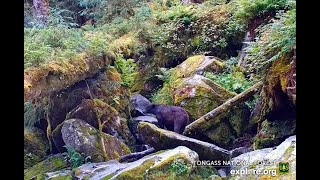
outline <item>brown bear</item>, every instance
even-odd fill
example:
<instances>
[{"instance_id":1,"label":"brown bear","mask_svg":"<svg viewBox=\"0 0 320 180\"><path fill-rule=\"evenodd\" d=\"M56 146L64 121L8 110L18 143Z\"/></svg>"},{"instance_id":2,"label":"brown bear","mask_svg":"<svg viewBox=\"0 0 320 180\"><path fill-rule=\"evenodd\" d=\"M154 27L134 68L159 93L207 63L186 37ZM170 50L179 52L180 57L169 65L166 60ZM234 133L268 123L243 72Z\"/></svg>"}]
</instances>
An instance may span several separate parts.
<instances>
[{"instance_id":1,"label":"brown bear","mask_svg":"<svg viewBox=\"0 0 320 180\"><path fill-rule=\"evenodd\" d=\"M173 131L177 133L182 134L186 125L189 120L189 116L186 110L178 106L162 105L151 104L151 105L147 107L146 113L150 113L155 115L158 121L160 128L164 128L164 127L168 130Z\"/></svg>"}]
</instances>

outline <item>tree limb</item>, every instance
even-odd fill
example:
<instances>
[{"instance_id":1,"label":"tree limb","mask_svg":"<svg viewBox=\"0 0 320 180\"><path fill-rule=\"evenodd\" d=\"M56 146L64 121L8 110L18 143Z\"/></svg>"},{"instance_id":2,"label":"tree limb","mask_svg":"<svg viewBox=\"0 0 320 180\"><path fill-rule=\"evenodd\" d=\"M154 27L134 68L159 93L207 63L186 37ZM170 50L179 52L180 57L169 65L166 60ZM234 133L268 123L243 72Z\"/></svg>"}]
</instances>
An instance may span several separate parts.
<instances>
[{"instance_id":1,"label":"tree limb","mask_svg":"<svg viewBox=\"0 0 320 180\"><path fill-rule=\"evenodd\" d=\"M186 127L183 134L185 135L189 135L193 132L198 130L201 131L205 130L215 123L214 120L217 118L215 118L228 110L234 106L246 100L253 95L262 87L263 84L260 80L259 82L255 84L251 87L245 91L239 94L228 100L224 103L218 107L204 115L195 121L191 123L187 126Z\"/></svg>"}]
</instances>

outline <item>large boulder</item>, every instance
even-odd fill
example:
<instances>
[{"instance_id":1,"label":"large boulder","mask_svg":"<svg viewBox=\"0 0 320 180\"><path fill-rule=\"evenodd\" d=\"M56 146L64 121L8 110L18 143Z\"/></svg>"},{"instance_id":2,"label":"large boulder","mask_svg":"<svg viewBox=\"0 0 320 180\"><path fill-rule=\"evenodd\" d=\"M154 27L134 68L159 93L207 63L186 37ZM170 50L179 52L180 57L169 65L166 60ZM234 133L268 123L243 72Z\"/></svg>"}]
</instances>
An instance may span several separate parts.
<instances>
[{"instance_id":1,"label":"large boulder","mask_svg":"<svg viewBox=\"0 0 320 180\"><path fill-rule=\"evenodd\" d=\"M41 161L48 155L49 148L50 149L48 140L43 131L39 129L34 127L29 127L31 128L25 128L24 131L24 168L28 168Z\"/></svg>"},{"instance_id":2,"label":"large boulder","mask_svg":"<svg viewBox=\"0 0 320 180\"><path fill-rule=\"evenodd\" d=\"M230 178L228 179L235 180L258 179L296 179L296 136L291 136L281 143L280 145L273 148L269 148L261 149L245 153L232 159L233 162L245 162L245 164L238 166L232 166L230 173ZM289 163L289 172L280 172L279 167L280 163ZM268 173L263 174L257 175L259 174L250 173L234 174L238 170L243 172L255 170L263 172L264 171ZM265 163L260 163L263 161Z\"/></svg>"},{"instance_id":3,"label":"large boulder","mask_svg":"<svg viewBox=\"0 0 320 180\"><path fill-rule=\"evenodd\" d=\"M132 116L143 115L145 115L147 107L152 103L148 100L148 99L143 96L139 94L134 94L134 95L130 97L130 108L132 112L131 111L132 115Z\"/></svg>"},{"instance_id":4,"label":"large boulder","mask_svg":"<svg viewBox=\"0 0 320 180\"><path fill-rule=\"evenodd\" d=\"M261 123L261 128L257 134L254 139L254 148L257 149L267 148L275 146L280 144L283 140L292 135L296 133L296 121L294 120L276 121L272 121L266 120Z\"/></svg>"},{"instance_id":5,"label":"large boulder","mask_svg":"<svg viewBox=\"0 0 320 180\"><path fill-rule=\"evenodd\" d=\"M74 179L72 177L72 171L70 170L61 170L59 171L44 173L45 180L70 180Z\"/></svg>"},{"instance_id":6,"label":"large boulder","mask_svg":"<svg viewBox=\"0 0 320 180\"><path fill-rule=\"evenodd\" d=\"M104 147L102 147L99 135L100 133L93 127L84 121L80 119L69 119L64 122L61 131L62 137L65 144L73 147L77 152L82 153L86 156L90 156L93 162L99 162L107 160L116 159L123 155L128 154L131 152L129 148L117 138L108 134L102 133ZM102 148L105 148L106 154L104 155Z\"/></svg>"},{"instance_id":7,"label":"large boulder","mask_svg":"<svg viewBox=\"0 0 320 180\"><path fill-rule=\"evenodd\" d=\"M114 108L103 101L99 99L85 99L75 108L67 114L66 119L71 119L76 118L81 119L85 121L92 126L97 129L99 129L98 119L99 117L101 122L106 123L103 127L103 132L111 135L116 137L126 144L131 145L135 145L135 140L129 129L127 121L125 118L121 117L120 113Z\"/></svg>"},{"instance_id":8,"label":"large boulder","mask_svg":"<svg viewBox=\"0 0 320 180\"><path fill-rule=\"evenodd\" d=\"M44 179L45 175L45 173L50 172L61 170L68 167L69 165L67 159L67 154L65 153L61 154L58 154L51 156L44 160L27 169L24 170L24 179L26 180L35 179L37 180Z\"/></svg>"},{"instance_id":9,"label":"large boulder","mask_svg":"<svg viewBox=\"0 0 320 180\"><path fill-rule=\"evenodd\" d=\"M217 171L212 167L198 167L193 165L198 159L197 153L183 146L180 146L173 149L159 152L146 156L139 160L129 163L120 163L116 161L111 161L99 163L90 164L86 164L81 166L74 170L76 178L83 179L87 178L93 180L107 179L124 180L147 179L153 180L160 179L184 179L188 178L195 179L203 179L207 178L212 175L217 174Z\"/></svg>"},{"instance_id":10,"label":"large boulder","mask_svg":"<svg viewBox=\"0 0 320 180\"><path fill-rule=\"evenodd\" d=\"M198 153L200 159L207 160L228 160L230 157L230 153L226 150L215 145L195 139L184 136L177 133L159 128L152 124L145 122L141 122L138 127L139 135L141 139L144 143L148 144L157 150L160 150L174 148L178 146L185 146L189 148Z\"/></svg>"},{"instance_id":11,"label":"large boulder","mask_svg":"<svg viewBox=\"0 0 320 180\"><path fill-rule=\"evenodd\" d=\"M138 126L139 122L148 122L156 125L157 127L158 125L158 121L155 117L149 116L137 116L139 117L135 117L130 121L129 122L129 126L131 130L131 131L135 137L138 141L142 141L139 139L138 130Z\"/></svg>"},{"instance_id":12,"label":"large boulder","mask_svg":"<svg viewBox=\"0 0 320 180\"><path fill-rule=\"evenodd\" d=\"M221 72L225 66L221 61L214 57L202 56L194 56L189 58L175 68L171 69L171 73L168 82L165 83L160 91L155 96L156 103L174 105L182 107L190 114L190 123L216 108L237 94L229 91L206 77L201 75L205 72ZM207 128L203 131L188 135L190 137L216 144L224 148L229 148L234 143L236 139L243 136L247 126L250 113L248 106L243 103L233 107L229 111L218 117L214 121L219 122Z\"/></svg>"}]
</instances>

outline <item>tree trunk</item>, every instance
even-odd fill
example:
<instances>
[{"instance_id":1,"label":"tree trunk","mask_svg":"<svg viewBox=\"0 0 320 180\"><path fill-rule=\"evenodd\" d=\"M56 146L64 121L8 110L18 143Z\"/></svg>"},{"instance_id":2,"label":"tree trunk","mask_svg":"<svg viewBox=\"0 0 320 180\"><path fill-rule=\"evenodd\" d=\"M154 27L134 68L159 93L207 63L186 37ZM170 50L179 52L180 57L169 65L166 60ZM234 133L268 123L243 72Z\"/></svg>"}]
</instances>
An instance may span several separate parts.
<instances>
[{"instance_id":1,"label":"tree trunk","mask_svg":"<svg viewBox=\"0 0 320 180\"><path fill-rule=\"evenodd\" d=\"M228 100L224 103L218 107L211 111L206 114L190 124L185 128L184 135L188 135L195 131L203 131L210 127L215 122L211 122L216 119L213 117L216 117L227 111L231 108L240 103L246 100L253 95L262 87L263 83L260 81L245 91L239 94Z\"/></svg>"},{"instance_id":2,"label":"tree trunk","mask_svg":"<svg viewBox=\"0 0 320 180\"><path fill-rule=\"evenodd\" d=\"M42 25L47 25L49 12L49 5L48 0L33 0L34 12L34 14L38 23Z\"/></svg>"}]
</instances>

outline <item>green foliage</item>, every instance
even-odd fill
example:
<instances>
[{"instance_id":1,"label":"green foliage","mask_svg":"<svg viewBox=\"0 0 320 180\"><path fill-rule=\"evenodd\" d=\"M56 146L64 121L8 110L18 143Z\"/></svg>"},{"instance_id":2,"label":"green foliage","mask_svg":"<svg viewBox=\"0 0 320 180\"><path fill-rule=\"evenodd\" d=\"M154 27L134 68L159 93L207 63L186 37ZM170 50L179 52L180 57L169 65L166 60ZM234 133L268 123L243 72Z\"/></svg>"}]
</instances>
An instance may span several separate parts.
<instances>
[{"instance_id":1,"label":"green foliage","mask_svg":"<svg viewBox=\"0 0 320 180\"><path fill-rule=\"evenodd\" d=\"M224 87L230 91L238 93L240 93L242 92L253 85L253 83L247 80L244 76L242 72L239 72L235 71L231 73L227 73L215 74L209 72L205 73L205 76L210 79Z\"/></svg>"},{"instance_id":2,"label":"green foliage","mask_svg":"<svg viewBox=\"0 0 320 180\"><path fill-rule=\"evenodd\" d=\"M109 36L103 33L91 32L86 32L81 29L72 28L68 28L60 26L49 26L43 29L31 28L24 28L24 64L25 68L33 66L38 66L46 62L57 60L63 60L68 59L74 57L78 54L85 51L92 54L94 56L100 55L107 50L107 45L110 40Z\"/></svg>"},{"instance_id":3,"label":"green foliage","mask_svg":"<svg viewBox=\"0 0 320 180\"><path fill-rule=\"evenodd\" d=\"M43 108L39 105L34 105L30 102L25 102L24 105L24 126L26 127L30 127L35 126L33 125L37 123L41 120L40 119L44 117L44 113Z\"/></svg>"},{"instance_id":4,"label":"green foliage","mask_svg":"<svg viewBox=\"0 0 320 180\"><path fill-rule=\"evenodd\" d=\"M276 20L275 18L272 23L266 25L258 29L259 35L253 43L252 43L245 49L248 55L247 55L246 59L249 63L248 68L250 72L260 72L264 70L270 63L277 60L282 57L289 56L295 54L296 46L296 11L295 6L294 8L284 13L279 13Z\"/></svg>"},{"instance_id":5,"label":"green foliage","mask_svg":"<svg viewBox=\"0 0 320 180\"><path fill-rule=\"evenodd\" d=\"M66 9L54 8L50 8L50 11L48 21L48 26L56 26L68 28L69 27L77 27L78 25L74 19L75 13L71 11Z\"/></svg>"},{"instance_id":6,"label":"green foliage","mask_svg":"<svg viewBox=\"0 0 320 180\"><path fill-rule=\"evenodd\" d=\"M115 66L120 73L121 73L122 85L130 87L132 87L134 80L137 74L136 69L136 65L134 60L132 59L126 59L128 60L121 58L123 57L117 56L115 60Z\"/></svg>"},{"instance_id":7,"label":"green foliage","mask_svg":"<svg viewBox=\"0 0 320 180\"><path fill-rule=\"evenodd\" d=\"M178 176L182 176L186 174L187 174L188 170L188 166L187 166L182 159L182 161L175 159L177 160L173 160L175 161L170 165L169 170L176 174Z\"/></svg>"},{"instance_id":8,"label":"green foliage","mask_svg":"<svg viewBox=\"0 0 320 180\"><path fill-rule=\"evenodd\" d=\"M70 145L65 145L64 147L66 148L68 153L69 161L71 163L71 167L74 168L78 167L85 163L85 158L79 153Z\"/></svg>"},{"instance_id":9,"label":"green foliage","mask_svg":"<svg viewBox=\"0 0 320 180\"><path fill-rule=\"evenodd\" d=\"M233 0L232 3L233 4L235 9L236 9L236 13L235 13L238 18L246 22L253 18L261 15L268 12L274 12L278 10L287 8L293 3L295 3L295 0Z\"/></svg>"},{"instance_id":10,"label":"green foliage","mask_svg":"<svg viewBox=\"0 0 320 180\"><path fill-rule=\"evenodd\" d=\"M236 53L235 49L241 47L242 36L244 32L244 26L238 23L233 16L231 7L226 4L213 6L201 6L189 5L191 6L178 5L171 8L166 11L156 13L156 16L158 25L151 37L152 44L162 52L162 58L158 59L161 63L160 66L171 64L176 64L175 62L185 59L190 55L208 53L221 58L225 58L225 57Z\"/></svg>"},{"instance_id":11,"label":"green foliage","mask_svg":"<svg viewBox=\"0 0 320 180\"><path fill-rule=\"evenodd\" d=\"M83 37L83 32L77 29L69 29L61 27L55 27L51 26L53 27L48 27L43 29L31 28L24 28L24 53L25 67L29 67L33 65L39 65L44 62L54 60L58 60L68 58L75 55L80 52L82 52L85 48L86 43Z\"/></svg>"}]
</instances>

